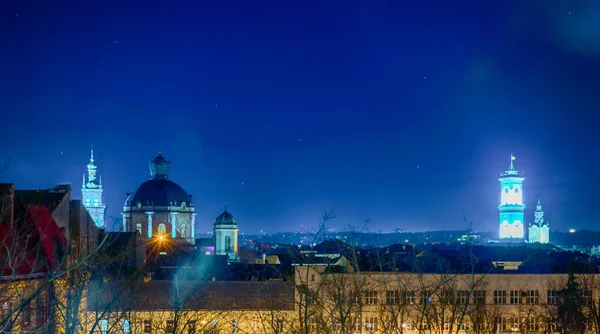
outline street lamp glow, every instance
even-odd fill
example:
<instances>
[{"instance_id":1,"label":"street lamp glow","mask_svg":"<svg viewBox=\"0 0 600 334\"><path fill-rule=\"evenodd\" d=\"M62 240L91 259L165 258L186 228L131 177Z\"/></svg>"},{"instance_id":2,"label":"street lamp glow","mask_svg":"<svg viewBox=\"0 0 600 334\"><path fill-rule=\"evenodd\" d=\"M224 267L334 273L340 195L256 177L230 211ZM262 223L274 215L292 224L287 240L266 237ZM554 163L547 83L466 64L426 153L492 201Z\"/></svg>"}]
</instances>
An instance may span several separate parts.
<instances>
[{"instance_id":1,"label":"street lamp glow","mask_svg":"<svg viewBox=\"0 0 600 334\"><path fill-rule=\"evenodd\" d=\"M577 231L575 229L571 229L570 228L569 233L574 233Z\"/></svg>"}]
</instances>

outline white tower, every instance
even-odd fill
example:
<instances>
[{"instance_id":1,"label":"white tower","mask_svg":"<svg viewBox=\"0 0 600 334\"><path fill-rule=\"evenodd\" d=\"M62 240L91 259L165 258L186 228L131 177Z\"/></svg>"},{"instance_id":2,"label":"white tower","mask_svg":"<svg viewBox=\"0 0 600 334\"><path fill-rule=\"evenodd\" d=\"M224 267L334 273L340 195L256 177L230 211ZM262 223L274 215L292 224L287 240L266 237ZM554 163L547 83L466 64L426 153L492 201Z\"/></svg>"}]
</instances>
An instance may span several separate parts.
<instances>
[{"instance_id":1,"label":"white tower","mask_svg":"<svg viewBox=\"0 0 600 334\"><path fill-rule=\"evenodd\" d=\"M228 255L228 262L235 262L239 261L238 252L238 228L234 216L227 211L227 207L226 206L223 213L217 217L214 226L215 248L215 255Z\"/></svg>"},{"instance_id":2,"label":"white tower","mask_svg":"<svg viewBox=\"0 0 600 334\"><path fill-rule=\"evenodd\" d=\"M104 217L105 219L106 206L102 200L102 195L103 191L101 182L101 178L97 178L97 167L94 163L94 152L92 147L90 161L87 167L88 173L87 182L85 174L83 175L82 190L82 202L97 226L101 228L105 228Z\"/></svg>"},{"instance_id":3,"label":"white tower","mask_svg":"<svg viewBox=\"0 0 600 334\"><path fill-rule=\"evenodd\" d=\"M515 169L514 164L515 157L511 153L511 159L509 169L500 175L501 191L499 210L499 236L503 239L521 239L525 237L524 232L524 212L525 206L523 202L523 181L525 179L521 173Z\"/></svg>"},{"instance_id":4,"label":"white tower","mask_svg":"<svg viewBox=\"0 0 600 334\"><path fill-rule=\"evenodd\" d=\"M534 213L534 222L529 224L529 243L550 243L549 223L546 221L544 221L544 211L543 213L540 200L539 199L536 207L536 211Z\"/></svg>"}]
</instances>

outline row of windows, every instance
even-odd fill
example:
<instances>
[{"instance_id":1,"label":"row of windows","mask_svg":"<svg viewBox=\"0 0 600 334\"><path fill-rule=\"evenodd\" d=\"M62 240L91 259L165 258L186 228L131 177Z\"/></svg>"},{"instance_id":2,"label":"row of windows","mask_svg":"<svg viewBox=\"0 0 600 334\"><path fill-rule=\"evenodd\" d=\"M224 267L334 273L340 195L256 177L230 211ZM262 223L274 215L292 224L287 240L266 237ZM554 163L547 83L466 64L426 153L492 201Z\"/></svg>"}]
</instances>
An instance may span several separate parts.
<instances>
[{"instance_id":1,"label":"row of windows","mask_svg":"<svg viewBox=\"0 0 600 334\"><path fill-rule=\"evenodd\" d=\"M538 290L493 290L493 304L540 304L540 294ZM412 305L419 303L424 305L433 303L433 291L422 290L418 296L415 290L400 291L398 290L389 290L385 292L385 304L390 305L395 305L399 304ZM455 291L448 290L440 292L438 300L442 304L486 304L487 291L483 290L475 290L471 291L465 290L459 290ZM380 303L378 291L374 290L368 290L363 292L361 301L363 305L377 305ZM557 304L558 290L547 290L546 304ZM581 290L580 292L586 304L590 301L591 295L591 290Z\"/></svg>"},{"instance_id":2,"label":"row of windows","mask_svg":"<svg viewBox=\"0 0 600 334\"><path fill-rule=\"evenodd\" d=\"M194 334L198 333L211 334L225 333L220 325L218 320L212 320L208 322L204 321L200 322L194 321L187 321L184 325L182 331L180 325L179 328L178 333ZM168 320L164 323L157 324L157 321L147 320L143 320L141 323L142 332L146 334L153 333L153 330L160 328L161 330L156 332L164 332L169 333L174 331L175 327L175 320ZM272 326L276 334L277 333L285 333L284 320L280 318L273 320ZM241 329L239 323L239 319L231 319L227 326L230 333L240 333ZM120 329L123 334L128 334L132 333L130 321L128 320L120 320ZM101 334L105 334L109 333L109 322L106 318L99 321L99 329ZM251 327L255 328L259 321L253 319ZM115 330L110 330L111 334Z\"/></svg>"},{"instance_id":3,"label":"row of windows","mask_svg":"<svg viewBox=\"0 0 600 334\"><path fill-rule=\"evenodd\" d=\"M508 294L509 298L507 299L507 291L505 290L494 290L494 304L507 304L507 301L511 304L540 304L540 295L538 290L510 290ZM553 305L557 304L559 294L559 290L546 290L546 304ZM584 303L588 304L591 299L591 290L580 290L580 294L583 299Z\"/></svg>"},{"instance_id":4,"label":"row of windows","mask_svg":"<svg viewBox=\"0 0 600 334\"><path fill-rule=\"evenodd\" d=\"M35 328L46 324L48 316L48 311L45 296L42 292L35 300L35 308L30 305L25 306L19 314L19 317L20 323L23 328ZM4 301L0 307L0 319L9 318L4 324L3 329L7 331L12 328L14 319L10 316L14 316L11 303ZM4 332L1 329L0 332ZM32 317L34 318L32 322Z\"/></svg>"},{"instance_id":5,"label":"row of windows","mask_svg":"<svg viewBox=\"0 0 600 334\"><path fill-rule=\"evenodd\" d=\"M349 318L346 327L356 332L360 332L362 329L368 331L376 331L379 329L391 330L401 326L403 330L408 331L416 330L423 331L429 331L439 326L443 326L443 331L471 331L471 324L467 322L458 322L458 319L452 318L442 318L441 322L437 325L426 321L416 322L409 320L395 324L390 323L384 324L382 329L379 325L379 318L375 316L366 316L361 323L360 318ZM493 323L489 323L484 319L476 325L479 332L492 329L495 330L499 329L503 332L508 331L544 331L555 332L557 328L558 319L549 317L537 316L522 317L514 316L508 316L506 317L497 317L493 319ZM308 326L310 331L323 328L319 322L309 317ZM343 326L341 322L334 320L331 327L335 331L341 331ZM592 322L587 322L585 325L585 331L591 331L593 326Z\"/></svg>"},{"instance_id":6,"label":"row of windows","mask_svg":"<svg viewBox=\"0 0 600 334\"><path fill-rule=\"evenodd\" d=\"M162 234L166 234L166 226L164 223L160 223L158 226L158 227L157 231L159 235ZM143 223L137 223L136 226L136 232L141 236L142 234Z\"/></svg>"}]
</instances>

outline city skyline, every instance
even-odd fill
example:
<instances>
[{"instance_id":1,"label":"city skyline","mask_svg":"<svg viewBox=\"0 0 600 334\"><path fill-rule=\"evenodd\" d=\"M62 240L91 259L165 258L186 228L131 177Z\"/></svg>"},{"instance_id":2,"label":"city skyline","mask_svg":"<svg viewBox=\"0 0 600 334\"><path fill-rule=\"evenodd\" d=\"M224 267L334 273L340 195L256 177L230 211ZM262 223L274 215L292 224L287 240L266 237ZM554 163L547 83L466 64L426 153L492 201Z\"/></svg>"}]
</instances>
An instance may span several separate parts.
<instances>
[{"instance_id":1,"label":"city skyline","mask_svg":"<svg viewBox=\"0 0 600 334\"><path fill-rule=\"evenodd\" d=\"M319 7L278 3L192 4L184 2L145 7L108 1L103 3L51 4L2 3L0 7L1 60L7 65L0 92L0 110L5 111L0 158L10 162L0 178L22 189L47 188L62 182L72 182L75 196L79 196L81 174L85 173L92 143L107 207L107 220L120 215L126 194L148 178L147 163L161 151L173 164L171 178L193 196L197 211L198 231L209 230L226 201L242 232L300 230L300 225L317 227L321 212L333 209L337 217L329 225L340 230L347 225L361 226L370 219L369 230L434 230L463 228L463 212L479 231L496 231L498 223L498 175L508 168L510 154L515 154L519 171L524 172L525 225L534 220L535 203L540 198L552 230L597 229L600 179L597 172L600 158L594 153L599 125L595 112L600 109L600 86L594 84L600 72L597 11L584 4L469 3L459 10L448 4L420 3L349 5L341 9L330 4Z\"/></svg>"}]
</instances>

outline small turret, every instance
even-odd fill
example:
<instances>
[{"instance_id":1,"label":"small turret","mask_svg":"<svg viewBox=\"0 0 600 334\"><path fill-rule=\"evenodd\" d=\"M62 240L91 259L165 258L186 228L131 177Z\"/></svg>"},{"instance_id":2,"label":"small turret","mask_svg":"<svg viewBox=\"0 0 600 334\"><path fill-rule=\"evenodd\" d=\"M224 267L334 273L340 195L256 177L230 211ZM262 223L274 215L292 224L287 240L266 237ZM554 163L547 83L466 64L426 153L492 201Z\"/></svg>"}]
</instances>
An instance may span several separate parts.
<instances>
[{"instance_id":1,"label":"small turret","mask_svg":"<svg viewBox=\"0 0 600 334\"><path fill-rule=\"evenodd\" d=\"M168 175L170 171L170 162L163 157L161 153L154 159L150 161L149 165L150 171L150 179L168 179Z\"/></svg>"},{"instance_id":2,"label":"small turret","mask_svg":"<svg viewBox=\"0 0 600 334\"><path fill-rule=\"evenodd\" d=\"M215 248L215 255L227 255L229 262L235 262L239 261L238 252L238 227L234 216L227 211L227 205L225 204L224 212L222 213L216 218L214 226Z\"/></svg>"}]
</instances>

